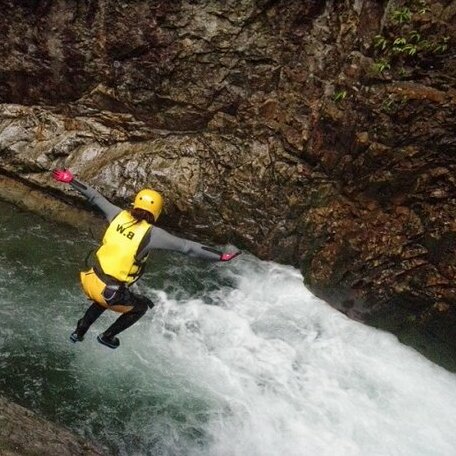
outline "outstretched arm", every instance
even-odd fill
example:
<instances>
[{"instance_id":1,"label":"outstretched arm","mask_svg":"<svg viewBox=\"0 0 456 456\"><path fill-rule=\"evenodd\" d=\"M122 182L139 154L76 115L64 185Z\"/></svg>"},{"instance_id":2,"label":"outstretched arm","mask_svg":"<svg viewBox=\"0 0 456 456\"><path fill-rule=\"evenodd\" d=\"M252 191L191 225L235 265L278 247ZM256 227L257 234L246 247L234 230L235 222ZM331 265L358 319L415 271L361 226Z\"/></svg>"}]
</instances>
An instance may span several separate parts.
<instances>
[{"instance_id":1,"label":"outstretched arm","mask_svg":"<svg viewBox=\"0 0 456 456\"><path fill-rule=\"evenodd\" d=\"M210 247L205 246L199 243L174 236L162 229L154 226L151 231L150 237L147 246L144 248L148 251L152 249L162 249L175 251L194 257L216 261L229 261L242 252L225 253Z\"/></svg>"},{"instance_id":2,"label":"outstretched arm","mask_svg":"<svg viewBox=\"0 0 456 456\"><path fill-rule=\"evenodd\" d=\"M85 196L91 204L95 206L101 210L109 222L115 218L122 209L108 201L104 196L95 189L80 181L74 178L73 174L68 170L62 170L56 169L53 173L54 180L70 184L75 189Z\"/></svg>"}]
</instances>

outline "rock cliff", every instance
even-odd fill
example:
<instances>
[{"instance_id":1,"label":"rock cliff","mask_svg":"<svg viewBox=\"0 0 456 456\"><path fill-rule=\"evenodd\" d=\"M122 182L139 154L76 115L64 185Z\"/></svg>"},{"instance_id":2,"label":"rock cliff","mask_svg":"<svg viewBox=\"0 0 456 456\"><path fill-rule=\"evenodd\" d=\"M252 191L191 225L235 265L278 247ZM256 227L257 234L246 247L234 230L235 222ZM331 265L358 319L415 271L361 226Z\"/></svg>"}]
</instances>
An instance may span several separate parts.
<instances>
[{"instance_id":1,"label":"rock cliff","mask_svg":"<svg viewBox=\"0 0 456 456\"><path fill-rule=\"evenodd\" d=\"M76 196L51 183L49 171L55 167L68 167L115 202L126 204L141 186L154 186L166 196L165 225L175 231L221 243L231 242L264 258L297 265L310 289L349 316L403 335L412 331L435 342L451 357L456 357L456 277L455 110L455 53L456 1L447 0L233 0L127 1L3 0L0 27L4 41L0 51L0 101L0 168L4 182L13 179L74 203ZM3 185L2 195L18 202L25 192L12 192Z\"/></svg>"},{"instance_id":2,"label":"rock cliff","mask_svg":"<svg viewBox=\"0 0 456 456\"><path fill-rule=\"evenodd\" d=\"M46 421L20 406L7 401L0 396L0 455L5 456L100 456L108 454L103 450L75 435L65 429Z\"/></svg>"}]
</instances>

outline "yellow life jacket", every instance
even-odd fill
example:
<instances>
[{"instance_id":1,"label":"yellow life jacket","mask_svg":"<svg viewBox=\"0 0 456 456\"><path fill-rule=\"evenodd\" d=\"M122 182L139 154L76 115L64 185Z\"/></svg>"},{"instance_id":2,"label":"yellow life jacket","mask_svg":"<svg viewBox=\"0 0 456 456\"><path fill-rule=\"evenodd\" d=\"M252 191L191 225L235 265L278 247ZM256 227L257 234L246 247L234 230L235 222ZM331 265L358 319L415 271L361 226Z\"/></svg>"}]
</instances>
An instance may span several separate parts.
<instances>
[{"instance_id":1,"label":"yellow life jacket","mask_svg":"<svg viewBox=\"0 0 456 456\"><path fill-rule=\"evenodd\" d=\"M137 280L141 274L143 268L147 259L147 254L144 258L138 259L136 257L141 242L148 231L152 226L145 221L137 221L128 211L124 210L119 213L112 221L106 231L101 246L96 253L97 260L103 272L108 275L122 282L130 284Z\"/></svg>"}]
</instances>

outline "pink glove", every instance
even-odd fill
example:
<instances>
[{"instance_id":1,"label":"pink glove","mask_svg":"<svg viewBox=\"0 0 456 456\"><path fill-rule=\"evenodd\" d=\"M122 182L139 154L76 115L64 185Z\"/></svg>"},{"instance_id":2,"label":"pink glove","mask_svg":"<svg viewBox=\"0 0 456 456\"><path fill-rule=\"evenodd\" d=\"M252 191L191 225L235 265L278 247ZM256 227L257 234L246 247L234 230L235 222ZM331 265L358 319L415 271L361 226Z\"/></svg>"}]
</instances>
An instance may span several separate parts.
<instances>
[{"instance_id":1,"label":"pink glove","mask_svg":"<svg viewBox=\"0 0 456 456\"><path fill-rule=\"evenodd\" d=\"M55 169L53 172L53 178L59 182L70 183L72 182L74 178L73 175L70 170L60 169Z\"/></svg>"},{"instance_id":2,"label":"pink glove","mask_svg":"<svg viewBox=\"0 0 456 456\"><path fill-rule=\"evenodd\" d=\"M236 257L237 256L241 254L241 252L239 251L237 252L229 253L225 253L221 254L220 259L220 261L229 261Z\"/></svg>"}]
</instances>

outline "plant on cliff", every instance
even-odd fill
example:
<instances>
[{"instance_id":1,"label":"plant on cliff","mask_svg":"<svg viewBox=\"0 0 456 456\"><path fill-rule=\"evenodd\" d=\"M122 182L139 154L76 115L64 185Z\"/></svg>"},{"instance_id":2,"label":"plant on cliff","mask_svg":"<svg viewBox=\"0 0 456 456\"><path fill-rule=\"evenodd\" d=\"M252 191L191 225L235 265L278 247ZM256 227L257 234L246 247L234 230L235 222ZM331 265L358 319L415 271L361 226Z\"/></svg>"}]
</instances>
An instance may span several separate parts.
<instances>
[{"instance_id":1,"label":"plant on cliff","mask_svg":"<svg viewBox=\"0 0 456 456\"><path fill-rule=\"evenodd\" d=\"M406 55L412 56L416 54L418 50L418 48L417 44L415 44L407 42L407 39L403 37L398 37L400 38L397 38L393 41L392 52L396 54L401 53L408 54Z\"/></svg>"},{"instance_id":2,"label":"plant on cliff","mask_svg":"<svg viewBox=\"0 0 456 456\"><path fill-rule=\"evenodd\" d=\"M374 38L374 48L379 49L384 52L387 48L389 44L387 39L384 36L380 35L376 35Z\"/></svg>"},{"instance_id":3,"label":"plant on cliff","mask_svg":"<svg viewBox=\"0 0 456 456\"><path fill-rule=\"evenodd\" d=\"M419 32L414 29L405 36L392 37L394 38L390 40L381 35L374 36L374 49L376 49L378 54L390 59L396 57L396 61L401 54L407 56L415 56L418 52L428 48L429 45L427 41L421 40L421 36Z\"/></svg>"},{"instance_id":4,"label":"plant on cliff","mask_svg":"<svg viewBox=\"0 0 456 456\"><path fill-rule=\"evenodd\" d=\"M383 100L383 101L380 107L380 111L390 115L395 113L404 107L407 102L406 97L402 97L395 94L389 94L387 98Z\"/></svg>"},{"instance_id":5,"label":"plant on cliff","mask_svg":"<svg viewBox=\"0 0 456 456\"><path fill-rule=\"evenodd\" d=\"M387 70L389 70L391 67L389 63L385 60L381 60L376 62L373 64L373 70L375 73L382 74Z\"/></svg>"},{"instance_id":6,"label":"plant on cliff","mask_svg":"<svg viewBox=\"0 0 456 456\"><path fill-rule=\"evenodd\" d=\"M403 7L405 8L394 10L391 14L392 20L400 24L407 23L405 22L410 22L412 15L411 10L407 7Z\"/></svg>"},{"instance_id":7,"label":"plant on cliff","mask_svg":"<svg viewBox=\"0 0 456 456\"><path fill-rule=\"evenodd\" d=\"M346 97L347 95L347 91L345 90L341 90L336 92L335 93L333 97L333 98L335 102L339 102L343 101Z\"/></svg>"},{"instance_id":8,"label":"plant on cliff","mask_svg":"<svg viewBox=\"0 0 456 456\"><path fill-rule=\"evenodd\" d=\"M447 51L450 38L449 36L444 36L441 41L435 44L434 49L433 47L433 52L437 54L442 54Z\"/></svg>"},{"instance_id":9,"label":"plant on cliff","mask_svg":"<svg viewBox=\"0 0 456 456\"><path fill-rule=\"evenodd\" d=\"M428 5L426 0L419 0L418 3L418 14L423 15L431 11Z\"/></svg>"},{"instance_id":10,"label":"plant on cliff","mask_svg":"<svg viewBox=\"0 0 456 456\"><path fill-rule=\"evenodd\" d=\"M390 14L386 27L381 35L379 34L374 37L372 43L373 56L375 60L373 71L378 74L382 74L387 70L391 70L391 75L400 78L408 77L414 72L406 71L406 68L413 68L419 66L428 68L430 60L434 62L436 56L443 56L451 47L448 25L442 22L439 18L427 13L432 12L425 0L407 2L403 7L393 10ZM425 18L419 16L427 14Z\"/></svg>"}]
</instances>

